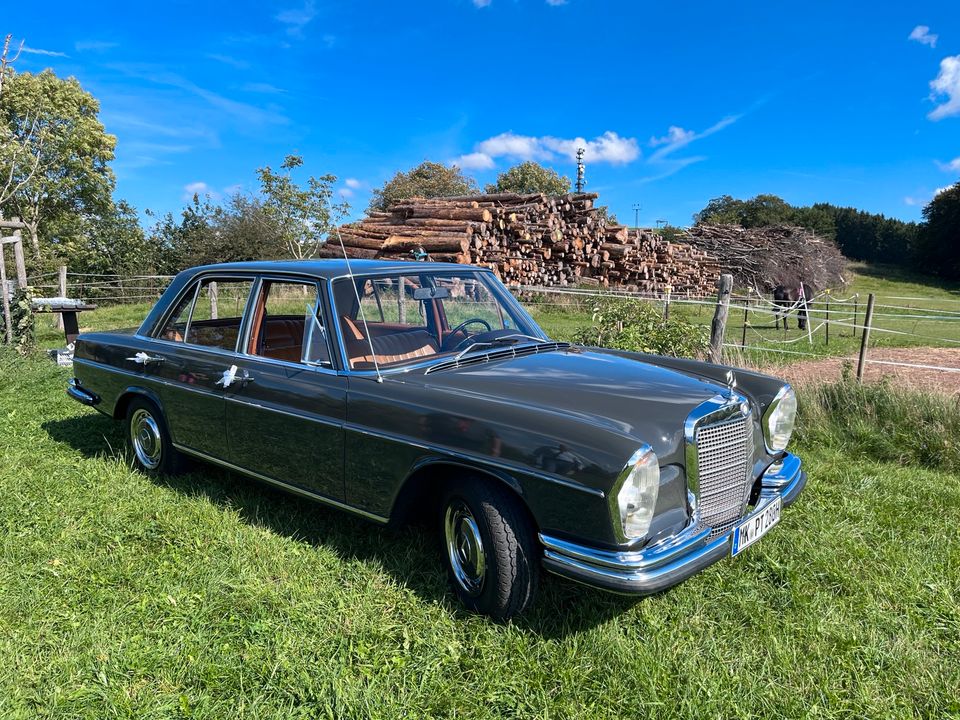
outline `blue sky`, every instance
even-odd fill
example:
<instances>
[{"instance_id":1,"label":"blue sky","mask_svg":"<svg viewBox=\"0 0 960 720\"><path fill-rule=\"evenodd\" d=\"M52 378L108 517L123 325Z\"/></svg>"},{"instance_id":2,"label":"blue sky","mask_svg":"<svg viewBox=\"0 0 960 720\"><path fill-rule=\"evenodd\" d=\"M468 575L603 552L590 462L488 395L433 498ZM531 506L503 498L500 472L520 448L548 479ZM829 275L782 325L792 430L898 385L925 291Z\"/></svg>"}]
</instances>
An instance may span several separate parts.
<instances>
[{"instance_id":1,"label":"blue sky","mask_svg":"<svg viewBox=\"0 0 960 720\"><path fill-rule=\"evenodd\" d=\"M256 189L255 169L297 151L311 174L337 174L339 190L361 216L372 187L425 159L460 163L483 184L520 159L534 158L573 178L575 146L587 145L587 185L625 221L632 223L636 203L644 226L660 218L683 226L712 196L775 193L796 204L826 201L917 220L923 205L941 188L960 180L960 2L657 3L593 0L436 0L420 2L293 0L289 2L15 3L4 9L2 30L27 41L18 71L52 68L60 75L73 75L100 100L106 129L117 136L117 194L144 210L177 211L195 189L217 196Z\"/></svg>"}]
</instances>

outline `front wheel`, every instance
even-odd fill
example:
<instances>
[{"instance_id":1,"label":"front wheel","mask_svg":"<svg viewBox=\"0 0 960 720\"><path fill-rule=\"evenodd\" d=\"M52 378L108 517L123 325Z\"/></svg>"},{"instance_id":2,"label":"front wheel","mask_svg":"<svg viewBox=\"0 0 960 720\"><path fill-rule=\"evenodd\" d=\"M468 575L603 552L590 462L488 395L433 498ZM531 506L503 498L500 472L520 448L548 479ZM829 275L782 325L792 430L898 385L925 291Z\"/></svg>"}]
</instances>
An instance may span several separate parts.
<instances>
[{"instance_id":1,"label":"front wheel","mask_svg":"<svg viewBox=\"0 0 960 720\"><path fill-rule=\"evenodd\" d=\"M137 468L150 475L167 474L175 474L181 470L183 465L183 457L173 446L162 413L154 403L144 398L136 398L130 402L126 413L127 435Z\"/></svg>"},{"instance_id":2,"label":"front wheel","mask_svg":"<svg viewBox=\"0 0 960 720\"><path fill-rule=\"evenodd\" d=\"M448 489L441 505L441 518L445 560L451 583L460 600L469 610L503 620L519 615L533 604L539 577L539 558L538 547L532 525L519 500L508 489L471 477L462 479Z\"/></svg>"}]
</instances>

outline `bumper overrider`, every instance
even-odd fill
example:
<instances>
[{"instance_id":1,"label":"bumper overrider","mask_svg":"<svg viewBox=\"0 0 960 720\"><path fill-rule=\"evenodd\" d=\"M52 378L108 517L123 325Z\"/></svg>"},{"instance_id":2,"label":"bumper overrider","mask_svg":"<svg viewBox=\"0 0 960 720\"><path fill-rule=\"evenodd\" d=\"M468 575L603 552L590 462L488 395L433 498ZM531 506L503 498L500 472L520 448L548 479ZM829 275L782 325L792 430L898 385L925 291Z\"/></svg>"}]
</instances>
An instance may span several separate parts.
<instances>
[{"instance_id":1,"label":"bumper overrider","mask_svg":"<svg viewBox=\"0 0 960 720\"><path fill-rule=\"evenodd\" d=\"M734 530L713 538L709 537L710 529L694 525L675 535L635 552L621 552L600 550L544 535L539 536L544 548L544 566L552 572L573 580L614 592L635 595L653 594L677 584L730 554ZM759 514L778 497L785 507L793 502L806 484L807 477L797 456L786 453L783 459L766 470L761 480L761 491L756 506L742 518L742 523Z\"/></svg>"}]
</instances>

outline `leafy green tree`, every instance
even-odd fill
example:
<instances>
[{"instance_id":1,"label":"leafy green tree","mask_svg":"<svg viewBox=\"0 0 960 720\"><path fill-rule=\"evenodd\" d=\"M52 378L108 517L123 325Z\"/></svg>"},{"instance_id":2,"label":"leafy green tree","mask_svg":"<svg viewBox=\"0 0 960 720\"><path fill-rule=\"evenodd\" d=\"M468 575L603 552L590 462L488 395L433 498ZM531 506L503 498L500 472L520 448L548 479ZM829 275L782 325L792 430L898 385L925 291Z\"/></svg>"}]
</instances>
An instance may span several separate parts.
<instances>
[{"instance_id":1,"label":"leafy green tree","mask_svg":"<svg viewBox=\"0 0 960 720\"><path fill-rule=\"evenodd\" d=\"M522 194L533 193L543 193L549 195L561 195L570 192L571 184L569 178L560 175L554 170L543 166L533 161L525 161L499 174L495 183L487 185L485 191L489 193L509 192Z\"/></svg>"},{"instance_id":2,"label":"leafy green tree","mask_svg":"<svg viewBox=\"0 0 960 720\"><path fill-rule=\"evenodd\" d=\"M606 225L618 225L619 223L615 214L609 210L608 206L604 205L597 207L597 214L605 221Z\"/></svg>"},{"instance_id":3,"label":"leafy green tree","mask_svg":"<svg viewBox=\"0 0 960 720\"><path fill-rule=\"evenodd\" d=\"M336 176L328 174L318 177L308 176L306 187L299 186L292 177L293 170L303 166L303 159L296 155L287 155L277 173L269 166L257 169L263 201L262 210L272 220L282 237L288 256L299 259L312 257L322 245L334 222L345 215L349 209L347 203L331 204Z\"/></svg>"},{"instance_id":4,"label":"leafy green tree","mask_svg":"<svg viewBox=\"0 0 960 720\"><path fill-rule=\"evenodd\" d=\"M918 240L918 261L927 271L953 279L960 279L960 181L952 186L938 193L923 209L924 223L921 228Z\"/></svg>"},{"instance_id":5,"label":"leafy green tree","mask_svg":"<svg viewBox=\"0 0 960 720\"><path fill-rule=\"evenodd\" d=\"M398 172L380 188L373 190L369 210L384 210L401 200L413 197L431 198L473 194L480 192L475 180L464 175L459 167L451 167L438 163L426 161L406 172Z\"/></svg>"},{"instance_id":6,"label":"leafy green tree","mask_svg":"<svg viewBox=\"0 0 960 720\"><path fill-rule=\"evenodd\" d=\"M0 124L3 135L0 145L0 177L10 193L2 208L6 213L19 215L26 224L35 256L39 260L45 225L56 222L61 229L72 226L71 234L76 235L81 231L85 218L109 211L115 178L108 164L113 160L116 139L107 133L99 118L99 102L73 78L61 79L48 69L38 74L24 73L9 75L4 83L0 104Z\"/></svg>"},{"instance_id":7,"label":"leafy green tree","mask_svg":"<svg viewBox=\"0 0 960 720\"><path fill-rule=\"evenodd\" d=\"M717 198L711 199L704 208L693 216L694 223L707 225L728 224L741 225L742 221L744 201L736 199L729 195L724 195Z\"/></svg>"}]
</instances>

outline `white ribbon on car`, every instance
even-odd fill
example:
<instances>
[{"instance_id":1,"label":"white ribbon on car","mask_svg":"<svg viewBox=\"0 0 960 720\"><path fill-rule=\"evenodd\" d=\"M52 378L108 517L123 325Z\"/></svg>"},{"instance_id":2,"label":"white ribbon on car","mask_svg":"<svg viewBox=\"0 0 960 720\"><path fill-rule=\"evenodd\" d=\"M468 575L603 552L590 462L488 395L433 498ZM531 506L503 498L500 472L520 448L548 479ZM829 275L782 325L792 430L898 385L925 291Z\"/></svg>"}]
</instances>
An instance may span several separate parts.
<instances>
[{"instance_id":1,"label":"white ribbon on car","mask_svg":"<svg viewBox=\"0 0 960 720\"><path fill-rule=\"evenodd\" d=\"M224 370L221 378L215 384L220 385L224 388L227 388L235 382L238 369L236 365L231 365L228 369Z\"/></svg>"}]
</instances>

